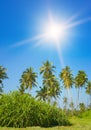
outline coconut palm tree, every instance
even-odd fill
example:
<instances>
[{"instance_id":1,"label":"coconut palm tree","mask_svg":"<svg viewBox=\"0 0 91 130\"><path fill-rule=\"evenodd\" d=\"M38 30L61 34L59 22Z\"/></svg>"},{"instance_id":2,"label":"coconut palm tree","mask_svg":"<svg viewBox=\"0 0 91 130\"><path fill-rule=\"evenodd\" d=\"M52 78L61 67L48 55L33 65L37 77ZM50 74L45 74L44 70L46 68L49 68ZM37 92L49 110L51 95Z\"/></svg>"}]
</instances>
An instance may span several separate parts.
<instances>
[{"instance_id":1,"label":"coconut palm tree","mask_svg":"<svg viewBox=\"0 0 91 130\"><path fill-rule=\"evenodd\" d=\"M36 91L37 93L36 98L38 98L40 100L46 101L47 99L47 88L45 87L40 87L40 90Z\"/></svg>"},{"instance_id":2,"label":"coconut palm tree","mask_svg":"<svg viewBox=\"0 0 91 130\"><path fill-rule=\"evenodd\" d=\"M6 72L6 68L3 68L1 65L0 67L0 93L4 92L3 91L3 80L9 77L7 75Z\"/></svg>"},{"instance_id":3,"label":"coconut palm tree","mask_svg":"<svg viewBox=\"0 0 91 130\"><path fill-rule=\"evenodd\" d=\"M37 98L44 100L42 101L46 101L50 102L52 98L57 99L59 96L61 92L60 85L58 81L55 77L54 75L50 75L46 78L48 79L45 79L43 83L43 87L42 88L41 86L39 91L37 91L37 96L35 97L39 97Z\"/></svg>"},{"instance_id":4,"label":"coconut palm tree","mask_svg":"<svg viewBox=\"0 0 91 130\"><path fill-rule=\"evenodd\" d=\"M63 97L63 98L64 110L67 110L68 101L67 97Z\"/></svg>"},{"instance_id":5,"label":"coconut palm tree","mask_svg":"<svg viewBox=\"0 0 91 130\"><path fill-rule=\"evenodd\" d=\"M79 101L79 89L83 87L87 81L88 80L87 77L86 73L83 71L79 70L77 76L75 78L75 87L76 87L78 91L77 94L78 92L77 96L78 94L77 98L78 96L77 103L78 101L77 105L78 107Z\"/></svg>"},{"instance_id":6,"label":"coconut palm tree","mask_svg":"<svg viewBox=\"0 0 91 130\"><path fill-rule=\"evenodd\" d=\"M91 107L91 81L88 81L87 83L86 92L89 96L90 102L90 109Z\"/></svg>"},{"instance_id":7,"label":"coconut palm tree","mask_svg":"<svg viewBox=\"0 0 91 130\"><path fill-rule=\"evenodd\" d=\"M46 99L50 101L52 98L57 98L59 95L61 91L60 89L60 85L56 77L56 76L52 73L56 71L54 71L55 67L56 66L53 66L51 62L47 61L44 63L43 64L40 68L40 74L42 74L43 78L43 88L41 89L45 90L46 88Z\"/></svg>"},{"instance_id":8,"label":"coconut palm tree","mask_svg":"<svg viewBox=\"0 0 91 130\"><path fill-rule=\"evenodd\" d=\"M56 77L53 79L51 79L50 84L49 90L50 94L49 92L49 96L52 100L52 98L56 99L59 98L61 91L60 85L59 82L56 78Z\"/></svg>"},{"instance_id":9,"label":"coconut palm tree","mask_svg":"<svg viewBox=\"0 0 91 130\"><path fill-rule=\"evenodd\" d=\"M32 87L37 86L37 82L36 81L37 75L33 70L33 68L29 67L31 68L26 69L23 73L20 80L20 86L21 90L30 89L32 89Z\"/></svg>"},{"instance_id":10,"label":"coconut palm tree","mask_svg":"<svg viewBox=\"0 0 91 130\"><path fill-rule=\"evenodd\" d=\"M67 66L63 69L62 70L62 71L59 76L60 76L61 81L63 82L63 86L64 86L66 90L67 88L68 93L68 97L69 97L70 89L72 86L74 82L73 77L72 71L71 71L69 66Z\"/></svg>"}]
</instances>

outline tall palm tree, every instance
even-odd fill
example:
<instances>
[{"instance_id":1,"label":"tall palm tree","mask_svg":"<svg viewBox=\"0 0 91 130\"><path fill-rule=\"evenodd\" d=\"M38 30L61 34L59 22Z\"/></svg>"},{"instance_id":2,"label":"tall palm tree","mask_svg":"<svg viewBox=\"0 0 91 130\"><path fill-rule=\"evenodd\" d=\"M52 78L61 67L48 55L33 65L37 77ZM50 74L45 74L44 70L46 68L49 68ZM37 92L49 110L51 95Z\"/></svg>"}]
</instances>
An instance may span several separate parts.
<instances>
[{"instance_id":1,"label":"tall palm tree","mask_svg":"<svg viewBox=\"0 0 91 130\"><path fill-rule=\"evenodd\" d=\"M0 67L0 93L4 92L3 91L3 80L9 77L7 75L6 72L6 68L3 68L1 65Z\"/></svg>"},{"instance_id":2,"label":"tall palm tree","mask_svg":"<svg viewBox=\"0 0 91 130\"><path fill-rule=\"evenodd\" d=\"M37 82L36 81L37 75L33 70L33 68L29 67L31 68L26 69L23 73L20 80L20 85L21 83L20 88L23 90L28 89L32 89L32 87L37 86Z\"/></svg>"},{"instance_id":3,"label":"tall palm tree","mask_svg":"<svg viewBox=\"0 0 91 130\"><path fill-rule=\"evenodd\" d=\"M56 98L59 96L61 89L60 91L60 86L58 80L57 80L55 75L52 73L56 71L54 71L55 67L56 66L53 66L51 62L47 61L44 63L43 64L40 68L40 74L44 75L43 76L43 90L47 89L46 90L46 99L50 101L51 98Z\"/></svg>"},{"instance_id":4,"label":"tall palm tree","mask_svg":"<svg viewBox=\"0 0 91 130\"><path fill-rule=\"evenodd\" d=\"M90 108L91 106L91 81L88 81L87 83L86 92L89 96L90 98L89 97L90 101Z\"/></svg>"},{"instance_id":5,"label":"tall palm tree","mask_svg":"<svg viewBox=\"0 0 91 130\"><path fill-rule=\"evenodd\" d=\"M87 81L88 80L87 77L86 73L84 71L80 70L79 69L77 76L75 78L75 87L77 88L78 92L77 91L78 95L77 98L78 96L77 103L78 101L77 105L78 107L79 101L79 89L83 87Z\"/></svg>"},{"instance_id":6,"label":"tall palm tree","mask_svg":"<svg viewBox=\"0 0 91 130\"><path fill-rule=\"evenodd\" d=\"M74 82L73 77L72 71L71 71L69 66L67 66L63 69L62 70L62 71L59 76L60 76L61 81L63 82L63 86L64 86L66 90L67 88L68 94L68 98L69 96L70 88L71 88Z\"/></svg>"}]
</instances>

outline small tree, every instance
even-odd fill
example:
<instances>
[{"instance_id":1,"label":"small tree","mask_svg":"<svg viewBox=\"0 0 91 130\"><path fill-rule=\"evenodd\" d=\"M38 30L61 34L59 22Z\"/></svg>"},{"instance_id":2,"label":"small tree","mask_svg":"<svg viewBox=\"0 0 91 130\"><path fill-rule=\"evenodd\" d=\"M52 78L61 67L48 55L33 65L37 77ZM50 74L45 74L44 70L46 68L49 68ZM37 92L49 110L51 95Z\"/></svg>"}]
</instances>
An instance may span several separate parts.
<instances>
[{"instance_id":1,"label":"small tree","mask_svg":"<svg viewBox=\"0 0 91 130\"><path fill-rule=\"evenodd\" d=\"M84 112L86 108L85 104L83 103L81 103L79 104L80 112Z\"/></svg>"},{"instance_id":2,"label":"small tree","mask_svg":"<svg viewBox=\"0 0 91 130\"><path fill-rule=\"evenodd\" d=\"M72 111L74 110L74 103L72 101L69 105Z\"/></svg>"}]
</instances>

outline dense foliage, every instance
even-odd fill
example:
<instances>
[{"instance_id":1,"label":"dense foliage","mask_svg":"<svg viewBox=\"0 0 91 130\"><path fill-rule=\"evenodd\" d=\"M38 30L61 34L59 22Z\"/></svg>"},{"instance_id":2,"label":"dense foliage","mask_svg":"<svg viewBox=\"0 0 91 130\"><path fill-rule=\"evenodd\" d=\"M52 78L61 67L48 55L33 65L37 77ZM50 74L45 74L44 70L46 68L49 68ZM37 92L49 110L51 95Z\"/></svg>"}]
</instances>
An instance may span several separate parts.
<instances>
[{"instance_id":1,"label":"dense foliage","mask_svg":"<svg viewBox=\"0 0 91 130\"><path fill-rule=\"evenodd\" d=\"M59 125L68 125L70 124L68 120L66 119L64 115L61 111L61 110L53 106L51 106L47 103L35 100L35 99L28 94L25 94L21 95L20 92L11 92L11 93L3 95L0 98L0 126L15 127L23 127L36 126L40 126L47 127Z\"/></svg>"}]
</instances>

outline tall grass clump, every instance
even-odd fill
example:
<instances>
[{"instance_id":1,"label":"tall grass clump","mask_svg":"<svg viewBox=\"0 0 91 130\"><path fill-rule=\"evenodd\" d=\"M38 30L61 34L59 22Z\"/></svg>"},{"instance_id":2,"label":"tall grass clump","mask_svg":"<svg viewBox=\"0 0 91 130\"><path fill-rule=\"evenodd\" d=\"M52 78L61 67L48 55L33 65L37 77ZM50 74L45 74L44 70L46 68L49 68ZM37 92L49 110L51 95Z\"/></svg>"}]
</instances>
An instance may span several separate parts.
<instances>
[{"instance_id":1,"label":"tall grass clump","mask_svg":"<svg viewBox=\"0 0 91 130\"><path fill-rule=\"evenodd\" d=\"M22 96L19 92L15 91L17 92L12 92L8 94L2 95L0 98L0 126L13 127L22 127L37 126L48 127L60 125L70 125L69 121L66 119L64 114L59 109L44 102L36 100L36 99L32 97L28 94L23 94Z\"/></svg>"}]
</instances>

